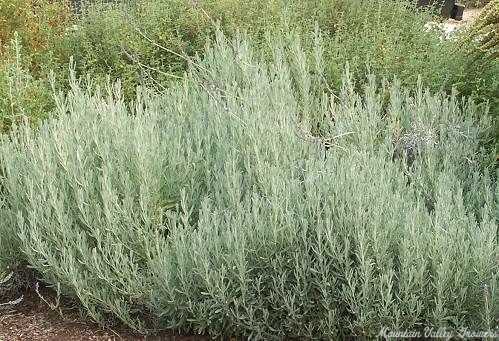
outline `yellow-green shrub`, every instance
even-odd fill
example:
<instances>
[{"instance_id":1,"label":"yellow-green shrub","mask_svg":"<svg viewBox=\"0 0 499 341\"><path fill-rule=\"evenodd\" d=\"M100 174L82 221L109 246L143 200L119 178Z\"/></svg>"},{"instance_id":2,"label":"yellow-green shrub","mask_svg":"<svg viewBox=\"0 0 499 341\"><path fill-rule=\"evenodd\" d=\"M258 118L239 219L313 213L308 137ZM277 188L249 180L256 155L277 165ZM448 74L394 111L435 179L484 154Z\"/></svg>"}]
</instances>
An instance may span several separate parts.
<instances>
[{"instance_id":1,"label":"yellow-green shrub","mask_svg":"<svg viewBox=\"0 0 499 341\"><path fill-rule=\"evenodd\" d=\"M477 45L471 44L475 49L475 51L490 59L495 59L499 58L499 0L492 0L483 10L483 11L474 23L471 29L465 37L465 41L475 43Z\"/></svg>"},{"instance_id":2,"label":"yellow-green shrub","mask_svg":"<svg viewBox=\"0 0 499 341\"><path fill-rule=\"evenodd\" d=\"M63 33L70 21L70 14L68 5L66 0L0 0L0 131L8 131L10 126L14 123L24 119L34 122L48 114L53 106L48 74L50 68L54 66L52 54L49 50L51 42Z\"/></svg>"},{"instance_id":3,"label":"yellow-green shrub","mask_svg":"<svg viewBox=\"0 0 499 341\"><path fill-rule=\"evenodd\" d=\"M4 54L2 62L0 64L0 132L7 132L13 124L25 121L35 123L41 118L46 117L52 107L52 90L47 78L34 78L25 65L27 57L23 55L20 38L16 34L7 53Z\"/></svg>"},{"instance_id":4,"label":"yellow-green shrub","mask_svg":"<svg viewBox=\"0 0 499 341\"><path fill-rule=\"evenodd\" d=\"M0 53L5 51L9 46L15 32L17 32L24 42L27 49L30 53L34 53L42 51L46 49L50 40L55 36L61 34L64 30L65 26L69 19L69 8L66 0L0 0Z\"/></svg>"}]
</instances>

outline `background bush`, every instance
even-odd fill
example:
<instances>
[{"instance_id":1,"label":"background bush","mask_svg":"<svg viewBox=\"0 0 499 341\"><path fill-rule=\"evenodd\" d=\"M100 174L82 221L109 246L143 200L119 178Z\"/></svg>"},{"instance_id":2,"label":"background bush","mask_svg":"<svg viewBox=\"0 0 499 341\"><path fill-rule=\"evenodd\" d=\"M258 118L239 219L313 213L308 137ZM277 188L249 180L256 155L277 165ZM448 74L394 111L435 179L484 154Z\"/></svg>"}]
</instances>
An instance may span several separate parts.
<instances>
[{"instance_id":1,"label":"background bush","mask_svg":"<svg viewBox=\"0 0 499 341\"><path fill-rule=\"evenodd\" d=\"M319 34L310 59L295 38L289 37L285 45L274 44L272 61L265 64L244 39L227 41L219 35L217 45L207 50L203 61L196 60L183 80L158 97L143 91L128 109L116 87L92 94L82 90L73 76L69 95L57 101L57 116L43 123L37 130L22 126L4 139L0 153L4 191L1 236L16 236L9 244L51 284L60 285L64 293L78 299L92 317L100 321L112 316L143 332L147 327L181 329L220 335L272 339L293 336L341 338L347 335L377 336L382 327L399 330L428 326L490 330L499 316L497 281L497 193L492 156L481 146L492 136L491 120L478 106L441 93L433 95L419 84L414 91L405 90L396 79L380 88L371 74L362 94L356 93L351 72L345 70L338 98L329 91L320 76L325 64ZM319 124L323 136L312 135L313 125ZM324 122L310 122L307 117L325 117ZM327 151L324 142L334 144Z\"/></svg>"},{"instance_id":2,"label":"background bush","mask_svg":"<svg viewBox=\"0 0 499 341\"><path fill-rule=\"evenodd\" d=\"M483 10L483 11L474 23L472 28L468 33L465 39L467 41L473 40L478 45L474 46L477 47L479 53L484 57L491 59L499 59L499 1L495 0L489 3Z\"/></svg>"},{"instance_id":3,"label":"background bush","mask_svg":"<svg viewBox=\"0 0 499 341\"><path fill-rule=\"evenodd\" d=\"M0 98L0 132L7 132L13 124L17 122L27 121L31 123L36 123L41 119L47 117L53 107L53 98L52 94L53 90L48 78L35 78L25 65L28 63L21 47L20 37L16 34L11 44L9 52L4 54L4 58L0 67L0 91L2 95Z\"/></svg>"},{"instance_id":4,"label":"background bush","mask_svg":"<svg viewBox=\"0 0 499 341\"><path fill-rule=\"evenodd\" d=\"M65 1L34 0L0 0L0 131L7 131L12 123L24 119L35 122L42 118L46 117L53 108L52 90L50 85L49 74L51 69L56 69L57 64L53 58L53 52L51 48L54 39L64 33L71 20L69 10ZM67 64L69 59L60 62Z\"/></svg>"},{"instance_id":5,"label":"background bush","mask_svg":"<svg viewBox=\"0 0 499 341\"><path fill-rule=\"evenodd\" d=\"M499 1L493 0L488 4L469 30L460 38L460 43L464 45L470 57L474 60L468 66L478 70L485 68L496 70L491 74L469 80L462 80L467 83L466 88L473 90L469 94L470 97L481 97L478 93L488 92L487 88L491 90L486 97L491 105L494 118L496 121L496 142L495 148L499 156L499 140L497 136L499 136L499 96L497 96L499 79Z\"/></svg>"},{"instance_id":6,"label":"background bush","mask_svg":"<svg viewBox=\"0 0 499 341\"><path fill-rule=\"evenodd\" d=\"M107 4L89 7L78 28L62 38L62 45L69 49L64 55L75 55L77 67L81 73L110 74L112 78L119 78L136 85L150 73L163 84L168 78L163 74L138 65L137 61L147 66L180 76L187 66L186 60L146 41L135 29L139 29L154 42L182 55L192 56L198 53L202 54L207 39L213 37L216 21L229 36L246 29L257 45L265 47L266 35L279 36L283 30L299 30L305 44L312 44L310 36L316 22L326 34L328 57L326 78L337 85L341 83L341 71L346 60L350 63L353 75L363 77L369 65L384 76L391 77L397 73L405 83L414 86L419 73L430 86L441 87L443 83L453 84L450 78L457 65L450 52L452 43L440 43L438 34L424 32L423 25L435 17L421 10L418 15L410 2L387 0L380 2L351 1L337 0L332 2L319 0L304 2L266 1L205 1L197 3L174 0L165 0L157 2L137 1L133 6Z\"/></svg>"},{"instance_id":7,"label":"background bush","mask_svg":"<svg viewBox=\"0 0 499 341\"><path fill-rule=\"evenodd\" d=\"M68 17L68 3L59 2L40 3L41 14L32 14L31 2L24 2L19 21L8 25L2 41L7 45L14 31L19 29L22 44L27 46L23 49L23 68L41 88L50 88L49 71L54 69L57 87L68 89L66 66L73 55L77 75L91 75L95 82L105 86L107 75L113 80L120 79L126 101L133 99L137 85L146 85L161 92L187 70L186 56L203 55L206 42L213 39L217 23L230 36L243 29L252 37L253 45L262 49L267 56L272 55L266 43L269 36L275 39L282 37L282 32L295 31L308 51L313 45L312 33L317 25L324 34L325 63L323 76L336 93L340 87L342 70L348 60L357 91L361 91L366 81L365 75L370 72L390 79L396 74L404 86L414 89L420 76L425 85L433 91L443 90L449 93L455 86L461 96L468 96L481 103L491 102L491 113L497 114L497 103L499 63L491 63L478 67L474 64L476 57L468 55L453 41L443 40L437 32L425 32L424 23L437 19L427 11L416 11L412 1L385 0L381 1L341 0L288 1L278 0L256 1L222 0L208 0L193 2L178 0L140 1L95 1L85 2L79 17ZM33 110L33 118L42 117L54 107L54 101L41 90L41 96L28 102L38 104ZM40 28L26 31L23 26ZM9 100L3 95L4 103Z\"/></svg>"},{"instance_id":8,"label":"background bush","mask_svg":"<svg viewBox=\"0 0 499 341\"><path fill-rule=\"evenodd\" d=\"M0 53L9 47L11 39L14 37L14 33L17 32L25 43L26 47L30 52L35 54L46 50L50 41L53 37L62 33L70 14L68 10L66 1L58 0L0 0L0 21L2 24L0 27Z\"/></svg>"},{"instance_id":9,"label":"background bush","mask_svg":"<svg viewBox=\"0 0 499 341\"><path fill-rule=\"evenodd\" d=\"M30 110L25 111L35 121L53 109L54 102L43 88L50 89L49 71L54 69L57 87L68 89L67 66L73 55L77 75L91 75L95 83L105 85L108 74L112 80L120 79L126 100L133 100L136 86L144 84L161 92L187 70L186 56L203 55L206 42L213 39L217 22L227 35L234 35L240 30L246 30L251 37L254 45L261 48L263 54L270 56L273 52L266 47L268 37L279 37L282 32L297 31L304 46L310 49L313 45L312 33L316 24L324 33L325 58L324 75L331 88L337 92L340 87L343 67L348 61L358 91L362 91L366 73L372 72L389 79L396 74L404 85L414 89L419 76L432 91L450 91L455 86L460 94L482 103L493 101L491 112L496 116L499 66L497 62L478 67L474 64L475 58L456 46L456 42L444 40L435 32L425 32L423 24L436 18L429 13L415 10L413 2L396 0L368 1L355 0L271 1L209 0L194 2L180 0L142 1L84 1L79 16L70 16L68 3L63 1L35 1L15 0L19 3L1 2L4 25L0 37L5 52L14 55L7 47L16 30L23 49L23 72L32 79L35 97L30 98ZM0 82L4 89L8 88L8 77L4 75ZM10 115L8 106L3 109L3 116ZM1 64L9 63L9 57L3 56ZM10 67L1 65L4 70Z\"/></svg>"}]
</instances>

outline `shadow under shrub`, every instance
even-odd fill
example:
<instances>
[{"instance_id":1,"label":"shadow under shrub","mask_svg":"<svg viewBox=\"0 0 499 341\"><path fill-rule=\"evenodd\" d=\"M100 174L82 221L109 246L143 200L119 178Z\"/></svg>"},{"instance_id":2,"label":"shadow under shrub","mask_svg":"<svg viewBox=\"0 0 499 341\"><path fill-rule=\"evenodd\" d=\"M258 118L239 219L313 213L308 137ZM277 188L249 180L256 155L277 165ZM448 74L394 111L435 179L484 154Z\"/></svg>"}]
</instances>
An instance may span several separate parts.
<instances>
[{"instance_id":1,"label":"shadow under shrub","mask_svg":"<svg viewBox=\"0 0 499 341\"><path fill-rule=\"evenodd\" d=\"M356 92L349 71L345 71L339 96L329 93L319 73L324 62L319 44L310 60L294 39L292 48L273 47L273 61L264 64L245 40L227 41L219 34L216 45L206 51L204 61L197 60L183 80L158 97L142 92L130 108L125 105L116 87L93 94L82 90L73 77L70 94L57 102L58 115L35 130L21 126L2 142L0 162L3 168L4 203L0 235L13 235L22 257L38 270L49 284L60 284L65 294L77 298L96 321L114 317L143 332L152 327L260 339L281 339L286 336L339 339L351 335L375 337L383 327L393 330L416 329L422 326L491 330L499 317L497 281L497 194L491 158L481 146L491 135L491 120L475 105L441 93L433 95L420 85L408 92L395 80L380 89L372 74L361 96ZM311 123L305 117L327 117L321 127L323 136L312 135ZM390 91L389 104L383 103L383 92Z\"/></svg>"}]
</instances>

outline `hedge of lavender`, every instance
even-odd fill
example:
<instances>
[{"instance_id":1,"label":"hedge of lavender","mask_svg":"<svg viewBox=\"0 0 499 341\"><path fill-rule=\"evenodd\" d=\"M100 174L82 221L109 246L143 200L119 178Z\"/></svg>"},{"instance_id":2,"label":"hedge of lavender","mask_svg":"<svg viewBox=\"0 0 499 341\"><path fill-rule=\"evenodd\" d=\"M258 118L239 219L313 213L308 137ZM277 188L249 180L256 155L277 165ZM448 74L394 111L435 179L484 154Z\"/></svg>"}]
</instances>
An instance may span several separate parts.
<instances>
[{"instance_id":1,"label":"hedge of lavender","mask_svg":"<svg viewBox=\"0 0 499 341\"><path fill-rule=\"evenodd\" d=\"M45 282L59 287L64 295L77 299L92 318L100 322L118 320L142 332L168 328L220 336L244 336L256 340L301 337L337 339L347 336L376 336L384 327L391 330L418 329L428 326L493 330L499 317L498 290L497 191L492 157L480 147L490 138L492 122L473 103L426 91L421 85L414 93L405 90L394 80L378 82L373 75L362 93L356 93L347 66L341 89L329 89L324 79L321 38L317 32L314 53L307 57L296 40L275 46L273 62L264 63L243 38L228 41L219 34L216 45L208 48L204 60L192 60L183 81L159 96L140 89L135 102L127 106L121 99L119 83L97 91L72 77L70 93L58 96L56 114L35 129L21 125L1 141L2 190L0 217L0 259L2 265L29 263Z\"/></svg>"}]
</instances>

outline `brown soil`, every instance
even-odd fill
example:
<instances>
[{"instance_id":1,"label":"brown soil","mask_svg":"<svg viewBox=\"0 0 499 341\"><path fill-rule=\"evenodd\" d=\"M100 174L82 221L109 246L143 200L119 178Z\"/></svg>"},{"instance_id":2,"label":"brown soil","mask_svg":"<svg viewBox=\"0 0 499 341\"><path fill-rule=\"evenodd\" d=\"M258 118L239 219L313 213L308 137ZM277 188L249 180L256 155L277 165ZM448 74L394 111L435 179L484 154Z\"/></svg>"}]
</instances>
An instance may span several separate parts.
<instances>
[{"instance_id":1,"label":"brown soil","mask_svg":"<svg viewBox=\"0 0 499 341\"><path fill-rule=\"evenodd\" d=\"M463 15L463 19L459 21L457 21L453 19L448 19L446 22L448 25L457 27L469 25L475 21L475 20L479 15L482 11L482 8L466 8L464 11Z\"/></svg>"},{"instance_id":2,"label":"brown soil","mask_svg":"<svg viewBox=\"0 0 499 341\"><path fill-rule=\"evenodd\" d=\"M23 292L23 300L15 306L1 306L0 313L0 341L69 341L84 340L107 341L123 340L132 341L140 340L157 341L205 341L210 339L206 336L182 335L171 332L163 332L154 336L146 336L138 334L128 328L122 326L105 328L84 320L69 301L61 301L57 309L52 309L43 299L52 304L56 299L55 293L45 288L40 289L41 298L36 292L34 287ZM0 303L7 302L13 297L0 297Z\"/></svg>"}]
</instances>

